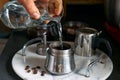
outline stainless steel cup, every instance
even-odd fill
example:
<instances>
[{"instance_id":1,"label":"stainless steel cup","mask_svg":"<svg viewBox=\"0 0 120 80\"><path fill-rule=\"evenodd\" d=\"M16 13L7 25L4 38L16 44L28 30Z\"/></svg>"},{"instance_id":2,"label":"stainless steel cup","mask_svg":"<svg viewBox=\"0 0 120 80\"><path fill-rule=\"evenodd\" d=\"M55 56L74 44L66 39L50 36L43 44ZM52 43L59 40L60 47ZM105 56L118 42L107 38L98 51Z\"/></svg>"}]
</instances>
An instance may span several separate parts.
<instances>
[{"instance_id":1,"label":"stainless steel cup","mask_svg":"<svg viewBox=\"0 0 120 80\"><path fill-rule=\"evenodd\" d=\"M108 50L109 55L113 54L112 53L112 51L110 50L112 50L110 45L108 41L102 38L100 38L98 37L101 32L98 32L96 29L87 27L85 28L81 28L77 30L76 31L75 46L75 54L82 56L89 57L93 55L95 51L95 49L100 47L102 42L103 43L107 46L106 47Z\"/></svg>"},{"instance_id":2,"label":"stainless steel cup","mask_svg":"<svg viewBox=\"0 0 120 80\"><path fill-rule=\"evenodd\" d=\"M46 60L45 66L46 70L53 74L59 75L66 74L71 72L75 69L74 54L74 53L70 44L63 42L63 46L62 48L59 42L54 42L50 44L47 57Z\"/></svg>"},{"instance_id":3,"label":"stainless steel cup","mask_svg":"<svg viewBox=\"0 0 120 80\"><path fill-rule=\"evenodd\" d=\"M90 28L82 28L77 30L76 31L75 45L75 53L81 56L87 56L85 57L91 56L92 52L93 54L92 45L92 38L95 37L96 37L97 30Z\"/></svg>"}]
</instances>

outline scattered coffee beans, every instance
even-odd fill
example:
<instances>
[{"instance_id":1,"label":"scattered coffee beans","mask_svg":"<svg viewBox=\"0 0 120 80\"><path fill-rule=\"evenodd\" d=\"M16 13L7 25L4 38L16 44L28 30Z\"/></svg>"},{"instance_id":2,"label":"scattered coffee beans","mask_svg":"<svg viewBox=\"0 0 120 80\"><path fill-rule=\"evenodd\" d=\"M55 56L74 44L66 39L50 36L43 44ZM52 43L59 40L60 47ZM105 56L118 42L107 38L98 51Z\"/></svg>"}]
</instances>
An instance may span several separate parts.
<instances>
[{"instance_id":1,"label":"scattered coffee beans","mask_svg":"<svg viewBox=\"0 0 120 80\"><path fill-rule=\"evenodd\" d=\"M35 68L33 71L33 74L37 74L38 72L37 68L36 70Z\"/></svg>"},{"instance_id":2,"label":"scattered coffee beans","mask_svg":"<svg viewBox=\"0 0 120 80\"><path fill-rule=\"evenodd\" d=\"M27 73L30 73L32 69L32 73L34 74L37 74L39 70L37 70L42 68L39 66L33 67L31 68L28 64L25 68L25 71L26 69ZM41 76L44 76L46 72L47 71L41 71Z\"/></svg>"}]
</instances>

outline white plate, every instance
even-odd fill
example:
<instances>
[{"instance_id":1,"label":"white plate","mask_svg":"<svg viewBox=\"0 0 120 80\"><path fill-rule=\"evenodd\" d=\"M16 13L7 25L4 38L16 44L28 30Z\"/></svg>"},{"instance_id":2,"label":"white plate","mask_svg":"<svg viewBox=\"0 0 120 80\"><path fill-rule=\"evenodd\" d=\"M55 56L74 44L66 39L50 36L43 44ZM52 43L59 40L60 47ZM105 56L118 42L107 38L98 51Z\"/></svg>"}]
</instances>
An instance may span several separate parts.
<instances>
[{"instance_id":1,"label":"white plate","mask_svg":"<svg viewBox=\"0 0 120 80\"><path fill-rule=\"evenodd\" d=\"M46 57L47 56L42 56L35 53L36 49L36 44L34 44L30 46L26 49L25 53L27 54L26 58L26 62L24 62L23 56L21 54L22 50L19 50L14 56L12 60L12 67L16 74L22 78L24 80L104 80L108 78L112 72L113 68L113 64L110 58L106 55L104 64L101 64L99 61L93 68L92 73L90 77L88 78L85 77L79 74L79 72L80 72L84 71L85 67L84 69L85 66L88 62L89 61L84 58L76 55L75 54L75 58L76 68L74 72L64 75L57 76L53 75L52 75L49 73L47 73L43 76L41 76L41 72L40 70L46 70L44 69L44 65ZM37 74L33 74L32 71L29 73L25 70L25 68L28 64L31 68L33 67L40 66L41 68L38 73ZM99 52L105 54L102 51L98 50L95 52Z\"/></svg>"}]
</instances>

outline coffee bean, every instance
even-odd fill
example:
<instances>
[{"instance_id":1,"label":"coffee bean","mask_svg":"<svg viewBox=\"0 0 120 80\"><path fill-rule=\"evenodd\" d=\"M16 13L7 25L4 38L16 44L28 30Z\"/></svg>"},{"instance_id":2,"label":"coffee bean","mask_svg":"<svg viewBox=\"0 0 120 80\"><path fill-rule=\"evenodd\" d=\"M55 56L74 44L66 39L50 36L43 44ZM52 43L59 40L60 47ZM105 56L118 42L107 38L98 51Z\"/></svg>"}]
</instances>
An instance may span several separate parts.
<instances>
[{"instance_id":1,"label":"coffee bean","mask_svg":"<svg viewBox=\"0 0 120 80\"><path fill-rule=\"evenodd\" d=\"M28 73L32 72L30 71L32 70L27 70Z\"/></svg>"},{"instance_id":2,"label":"coffee bean","mask_svg":"<svg viewBox=\"0 0 120 80\"><path fill-rule=\"evenodd\" d=\"M40 66L36 66L37 70L38 69L42 68Z\"/></svg>"},{"instance_id":3,"label":"coffee bean","mask_svg":"<svg viewBox=\"0 0 120 80\"><path fill-rule=\"evenodd\" d=\"M47 71L42 71L41 74L41 76L44 76L46 72Z\"/></svg>"},{"instance_id":4,"label":"coffee bean","mask_svg":"<svg viewBox=\"0 0 120 80\"><path fill-rule=\"evenodd\" d=\"M35 68L33 71L33 74L37 74L38 72L37 68L36 70Z\"/></svg>"},{"instance_id":5,"label":"coffee bean","mask_svg":"<svg viewBox=\"0 0 120 80\"><path fill-rule=\"evenodd\" d=\"M100 61L98 61L102 64L104 64L104 62Z\"/></svg>"},{"instance_id":6,"label":"coffee bean","mask_svg":"<svg viewBox=\"0 0 120 80\"><path fill-rule=\"evenodd\" d=\"M28 64L25 68L25 70L28 70L30 67Z\"/></svg>"}]
</instances>

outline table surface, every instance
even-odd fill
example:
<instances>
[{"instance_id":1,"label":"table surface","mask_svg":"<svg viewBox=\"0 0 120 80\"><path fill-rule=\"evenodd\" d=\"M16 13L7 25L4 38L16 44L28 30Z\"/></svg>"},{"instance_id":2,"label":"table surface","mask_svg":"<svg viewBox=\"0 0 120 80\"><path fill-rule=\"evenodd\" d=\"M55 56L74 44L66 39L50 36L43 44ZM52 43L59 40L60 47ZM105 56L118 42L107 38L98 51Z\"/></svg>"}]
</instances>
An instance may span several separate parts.
<instances>
[{"instance_id":1,"label":"table surface","mask_svg":"<svg viewBox=\"0 0 120 80\"><path fill-rule=\"evenodd\" d=\"M18 75L17 77L17 73L16 75L12 68L11 63L12 58L16 52L22 48L23 46L29 39L27 35L26 31L14 31L10 34L12 35L10 36L8 41L0 57L0 80L22 80ZM110 42L112 49L112 55L111 59L113 62L113 64L114 68L112 73L107 80L114 80L112 79L116 80L120 80L120 45L116 43L113 39L112 40L110 36L103 32L101 35L101 37L105 38L106 39Z\"/></svg>"}]
</instances>

